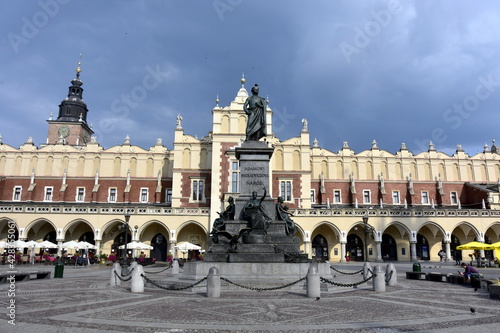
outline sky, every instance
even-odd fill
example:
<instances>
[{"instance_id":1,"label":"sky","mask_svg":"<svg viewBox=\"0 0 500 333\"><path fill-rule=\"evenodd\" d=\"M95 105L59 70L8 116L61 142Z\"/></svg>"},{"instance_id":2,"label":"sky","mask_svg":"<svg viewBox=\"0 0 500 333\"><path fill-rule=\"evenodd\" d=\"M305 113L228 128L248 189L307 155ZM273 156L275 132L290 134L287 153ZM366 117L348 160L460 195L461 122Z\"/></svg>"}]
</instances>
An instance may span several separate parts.
<instances>
[{"instance_id":1,"label":"sky","mask_svg":"<svg viewBox=\"0 0 500 333\"><path fill-rule=\"evenodd\" d=\"M57 116L59 103L66 96L81 53L83 97L88 106L87 122L91 124L99 142L105 149L123 143L126 136L130 136L132 144L148 149L161 137L166 148L172 149L177 114L182 114L184 133L201 138L211 132L212 111L218 94L221 106L227 106L235 98L243 72L248 92L256 82L260 87L260 95L269 98L273 113L273 131L283 141L300 135L302 117L307 119L311 140L317 139L320 147L337 153L345 142L357 153L370 148L374 139L380 148L396 154L403 142L415 154L428 150L430 140L437 150L452 155L459 144L471 156L483 151L484 145L500 138L498 127L500 120L500 34L499 3L492 1L473 2L464 0L432 1L375 0L367 1L222 0L192 1L146 0L141 1L55 0L22 1L6 0L0 2L0 60L0 131L2 142L17 148L31 137L37 146L46 142L50 112Z\"/></svg>"}]
</instances>

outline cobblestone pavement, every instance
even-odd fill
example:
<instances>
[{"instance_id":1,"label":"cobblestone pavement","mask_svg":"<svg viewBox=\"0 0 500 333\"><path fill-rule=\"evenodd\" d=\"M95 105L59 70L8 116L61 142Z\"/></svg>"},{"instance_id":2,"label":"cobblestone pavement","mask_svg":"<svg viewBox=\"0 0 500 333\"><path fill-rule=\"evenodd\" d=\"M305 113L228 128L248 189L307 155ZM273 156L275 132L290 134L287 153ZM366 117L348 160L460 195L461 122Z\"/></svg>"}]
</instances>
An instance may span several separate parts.
<instances>
[{"instance_id":1,"label":"cobblestone pavement","mask_svg":"<svg viewBox=\"0 0 500 333\"><path fill-rule=\"evenodd\" d=\"M485 332L500 332L500 300L490 298L486 291L445 283L405 279L405 272L411 270L411 263L395 263L398 274L398 284L382 293L373 292L371 284L363 284L358 287L328 287L328 291L322 291L320 299L307 298L305 290L297 288L293 291L278 290L257 292L245 289L223 290L220 298L207 298L204 292L172 291L147 287L144 293L130 293L130 281L112 289L109 285L110 268L101 266L89 267L65 267L64 278L15 282L15 296L9 296L10 284L0 284L0 332L44 333L129 332L159 333L176 332L401 332L424 332L445 333L481 330ZM333 281L341 283L352 283L362 280L361 274L345 275L332 270ZM423 264L423 271L456 272L457 268L450 264ZM337 263L331 265L343 272L354 272L363 267L360 263ZM18 266L17 271L38 270L54 270L53 266L36 266ZM489 278L500 278L500 269L488 268L481 271ZM15 325L9 324L10 303L15 300ZM167 279L165 273L147 275L154 280ZM150 266L145 271L161 271ZM6 272L7 268L0 265L0 272Z\"/></svg>"}]
</instances>

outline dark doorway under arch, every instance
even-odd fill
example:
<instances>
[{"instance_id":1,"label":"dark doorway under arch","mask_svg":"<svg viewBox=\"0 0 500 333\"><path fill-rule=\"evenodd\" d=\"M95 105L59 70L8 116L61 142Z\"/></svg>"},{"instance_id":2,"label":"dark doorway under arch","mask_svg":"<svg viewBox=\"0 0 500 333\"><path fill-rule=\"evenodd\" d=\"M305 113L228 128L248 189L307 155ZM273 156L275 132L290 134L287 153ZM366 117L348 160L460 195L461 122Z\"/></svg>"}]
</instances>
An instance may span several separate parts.
<instances>
[{"instance_id":1,"label":"dark doorway under arch","mask_svg":"<svg viewBox=\"0 0 500 333\"><path fill-rule=\"evenodd\" d=\"M421 260L430 260L429 244L427 240L423 235L419 234L417 234L416 253L418 259Z\"/></svg>"},{"instance_id":2,"label":"dark doorway under arch","mask_svg":"<svg viewBox=\"0 0 500 333\"><path fill-rule=\"evenodd\" d=\"M397 245L393 237L387 234L383 234L382 236L381 253L383 259L386 260L393 261L397 261Z\"/></svg>"},{"instance_id":3,"label":"dark doorway under arch","mask_svg":"<svg viewBox=\"0 0 500 333\"><path fill-rule=\"evenodd\" d=\"M316 235L318 236L315 236L312 242L312 258L315 259L323 261L329 260L328 251L328 244L326 238L321 235Z\"/></svg>"},{"instance_id":4,"label":"dark doorway under arch","mask_svg":"<svg viewBox=\"0 0 500 333\"><path fill-rule=\"evenodd\" d=\"M348 253L349 257L349 261L364 261L364 250L363 242L360 237L355 234L351 234L347 236L346 251L346 256Z\"/></svg>"},{"instance_id":5,"label":"dark doorway under arch","mask_svg":"<svg viewBox=\"0 0 500 333\"><path fill-rule=\"evenodd\" d=\"M167 240L165 236L161 233L158 233L152 238L151 245L153 248L150 253L151 254L151 258L156 260L157 261L166 261L167 259Z\"/></svg>"}]
</instances>

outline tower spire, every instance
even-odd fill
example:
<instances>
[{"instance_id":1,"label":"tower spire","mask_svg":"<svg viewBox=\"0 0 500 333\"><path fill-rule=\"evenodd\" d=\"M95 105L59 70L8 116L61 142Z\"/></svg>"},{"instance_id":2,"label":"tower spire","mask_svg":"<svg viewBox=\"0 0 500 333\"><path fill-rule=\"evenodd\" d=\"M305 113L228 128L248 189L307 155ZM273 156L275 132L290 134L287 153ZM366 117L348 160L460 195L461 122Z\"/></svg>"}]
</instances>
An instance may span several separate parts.
<instances>
[{"instance_id":1,"label":"tower spire","mask_svg":"<svg viewBox=\"0 0 500 333\"><path fill-rule=\"evenodd\" d=\"M79 79L80 75L81 70L82 72L80 65L81 67L81 63L82 55L81 53L79 59L78 63L78 67L76 69L76 78Z\"/></svg>"}]
</instances>

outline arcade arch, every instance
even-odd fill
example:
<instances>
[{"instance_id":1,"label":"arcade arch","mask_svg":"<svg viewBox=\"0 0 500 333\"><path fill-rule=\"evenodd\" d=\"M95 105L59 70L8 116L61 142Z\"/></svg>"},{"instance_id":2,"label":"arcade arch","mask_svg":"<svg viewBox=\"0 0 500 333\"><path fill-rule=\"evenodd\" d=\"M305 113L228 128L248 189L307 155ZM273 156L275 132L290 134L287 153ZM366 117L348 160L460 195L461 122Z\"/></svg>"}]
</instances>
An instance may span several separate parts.
<instances>
[{"instance_id":1,"label":"arcade arch","mask_svg":"<svg viewBox=\"0 0 500 333\"><path fill-rule=\"evenodd\" d=\"M28 224L23 234L26 235L26 239L29 241L31 240L39 242L46 240L48 240L54 243L56 242L56 229L55 225L51 221L40 218L42 219L37 219Z\"/></svg>"},{"instance_id":2,"label":"arcade arch","mask_svg":"<svg viewBox=\"0 0 500 333\"><path fill-rule=\"evenodd\" d=\"M328 221L324 221L316 225L313 229L311 234L312 246L311 250L311 254L313 259L324 260L340 260L342 253L340 242L340 232L335 225Z\"/></svg>"},{"instance_id":3,"label":"arcade arch","mask_svg":"<svg viewBox=\"0 0 500 333\"><path fill-rule=\"evenodd\" d=\"M176 239L177 243L182 242L188 242L197 245L201 247L201 251L205 251L207 248L208 231L202 224L196 221L191 220L183 223L177 230L177 235ZM175 255L177 257L189 259L196 259L197 255L199 254L198 251L190 251L186 254L183 255L179 250Z\"/></svg>"}]
</instances>

